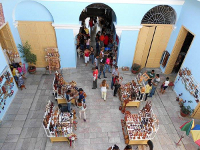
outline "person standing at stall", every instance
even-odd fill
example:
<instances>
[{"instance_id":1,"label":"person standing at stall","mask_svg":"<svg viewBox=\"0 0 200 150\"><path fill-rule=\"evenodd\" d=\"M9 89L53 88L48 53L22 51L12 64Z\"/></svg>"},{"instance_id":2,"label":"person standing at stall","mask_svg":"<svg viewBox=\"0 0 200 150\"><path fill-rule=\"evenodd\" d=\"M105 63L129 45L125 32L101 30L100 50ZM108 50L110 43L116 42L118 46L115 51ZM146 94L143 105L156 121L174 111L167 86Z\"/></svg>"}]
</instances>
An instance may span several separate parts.
<instances>
[{"instance_id":1,"label":"person standing at stall","mask_svg":"<svg viewBox=\"0 0 200 150\"><path fill-rule=\"evenodd\" d=\"M151 81L148 81L148 83L145 87L145 102L147 99L148 95L150 92L152 88L152 84Z\"/></svg>"},{"instance_id":2,"label":"person standing at stall","mask_svg":"<svg viewBox=\"0 0 200 150\"><path fill-rule=\"evenodd\" d=\"M96 89L97 87L97 83L98 71L98 67L96 66L94 71L93 72L93 88L91 89Z\"/></svg>"},{"instance_id":3,"label":"person standing at stall","mask_svg":"<svg viewBox=\"0 0 200 150\"><path fill-rule=\"evenodd\" d=\"M86 112L87 106L86 108L86 103L80 102L82 103L78 105L79 110L80 108L79 113L79 117L81 120L81 115L83 112L83 119L85 123L86 121Z\"/></svg>"},{"instance_id":4,"label":"person standing at stall","mask_svg":"<svg viewBox=\"0 0 200 150\"><path fill-rule=\"evenodd\" d=\"M156 74L156 76L152 81L152 89L149 95L149 97L152 97L155 93L157 87L160 81L160 79L159 74Z\"/></svg>"},{"instance_id":5,"label":"person standing at stall","mask_svg":"<svg viewBox=\"0 0 200 150\"><path fill-rule=\"evenodd\" d=\"M114 87L115 87L113 96L117 97L117 95L116 95L119 88L120 88L123 78L121 77L119 80L119 76L116 76L113 81L114 81Z\"/></svg>"},{"instance_id":6,"label":"person standing at stall","mask_svg":"<svg viewBox=\"0 0 200 150\"><path fill-rule=\"evenodd\" d=\"M67 110L70 114L71 110L71 100L72 100L70 96L71 91L69 89L66 93L66 97L67 105Z\"/></svg>"}]
</instances>

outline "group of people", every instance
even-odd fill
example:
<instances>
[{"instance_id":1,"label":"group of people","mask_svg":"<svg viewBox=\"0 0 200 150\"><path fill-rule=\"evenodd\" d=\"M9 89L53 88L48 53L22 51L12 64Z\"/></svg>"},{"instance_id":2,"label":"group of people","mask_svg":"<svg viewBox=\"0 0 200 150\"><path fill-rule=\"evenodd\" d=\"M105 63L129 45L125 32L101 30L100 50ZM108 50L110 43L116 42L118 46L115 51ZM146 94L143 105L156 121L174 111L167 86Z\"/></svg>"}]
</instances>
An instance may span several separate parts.
<instances>
[{"instance_id":1,"label":"group of people","mask_svg":"<svg viewBox=\"0 0 200 150\"><path fill-rule=\"evenodd\" d=\"M11 66L11 70L14 78L19 88L21 88L21 91L24 87L26 89L24 81L24 79L26 79L25 75L26 71L25 67L21 64L23 63L13 63Z\"/></svg>"},{"instance_id":2,"label":"group of people","mask_svg":"<svg viewBox=\"0 0 200 150\"><path fill-rule=\"evenodd\" d=\"M147 99L147 97L152 97L155 93L157 87L160 82L160 76L159 74L155 74L155 71L153 70L145 73L147 74L149 78L146 82L145 85L146 83L145 88L145 102ZM167 77L165 81L162 83L160 93L163 94L165 93L165 91L169 85L170 81L169 83L169 77Z\"/></svg>"},{"instance_id":3,"label":"group of people","mask_svg":"<svg viewBox=\"0 0 200 150\"><path fill-rule=\"evenodd\" d=\"M66 95L67 106L67 110L70 114L71 112L71 102L74 98L75 99L75 103L76 105L79 109L79 117L81 120L81 115L83 112L83 119L86 123L86 112L85 112L87 108L85 99L87 96L85 92L84 92L82 88L79 88L75 94L70 91L72 90L67 90Z\"/></svg>"}]
</instances>

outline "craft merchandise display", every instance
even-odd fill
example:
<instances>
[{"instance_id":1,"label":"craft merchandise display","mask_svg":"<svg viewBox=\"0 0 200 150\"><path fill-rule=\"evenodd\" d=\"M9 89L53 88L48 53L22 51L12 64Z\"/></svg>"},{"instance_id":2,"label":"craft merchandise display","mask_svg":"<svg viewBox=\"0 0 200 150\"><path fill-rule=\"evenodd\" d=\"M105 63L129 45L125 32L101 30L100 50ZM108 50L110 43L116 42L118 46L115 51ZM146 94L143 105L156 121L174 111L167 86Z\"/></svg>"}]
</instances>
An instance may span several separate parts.
<instances>
[{"instance_id":1,"label":"craft merchandise display","mask_svg":"<svg viewBox=\"0 0 200 150\"><path fill-rule=\"evenodd\" d=\"M143 85L136 83L133 79L132 82L129 82L121 86L118 92L119 98L121 102L122 106L121 104L122 113L126 112L125 111L126 106L134 106L139 107L141 99L142 101L144 97L144 85Z\"/></svg>"},{"instance_id":2,"label":"craft merchandise display","mask_svg":"<svg viewBox=\"0 0 200 150\"><path fill-rule=\"evenodd\" d=\"M77 92L78 88L76 86L76 82L74 81L69 82L69 83L65 81L61 73L58 73L56 70L55 76L53 82L53 94L55 97L55 98L58 102L58 104L61 104L66 103L65 94L67 90L71 90L71 97L73 97L78 94L78 90ZM75 104L75 99L70 102L74 104Z\"/></svg>"},{"instance_id":3,"label":"craft merchandise display","mask_svg":"<svg viewBox=\"0 0 200 150\"><path fill-rule=\"evenodd\" d=\"M74 130L76 130L76 121L74 121L74 115L75 115L74 113L62 112L61 111L58 107L54 106L53 102L49 101L46 106L46 108L43 121L43 125L46 135L50 138L51 142L60 141L65 141L69 142L70 146L72 146L77 138L76 134L73 133Z\"/></svg>"},{"instance_id":4,"label":"craft merchandise display","mask_svg":"<svg viewBox=\"0 0 200 150\"><path fill-rule=\"evenodd\" d=\"M190 94L194 96L194 98L199 99L200 93L199 94L200 89L199 88L199 84L194 78L192 75L191 70L188 68L184 67L180 69L179 73L179 77L178 82L181 77L182 82L185 86L186 90L189 91Z\"/></svg>"},{"instance_id":5,"label":"craft merchandise display","mask_svg":"<svg viewBox=\"0 0 200 150\"><path fill-rule=\"evenodd\" d=\"M46 68L49 70L50 74L53 69L55 71L60 69L60 60L58 50L57 48L47 48L45 49L46 53L46 54L45 58L48 63L48 66Z\"/></svg>"},{"instance_id":6,"label":"craft merchandise display","mask_svg":"<svg viewBox=\"0 0 200 150\"><path fill-rule=\"evenodd\" d=\"M1 73L0 76L0 112L1 114L4 109L6 104L6 102L7 98L11 97L14 93L14 92L13 88L15 83L14 84L14 80L13 78L8 70L8 66L7 65Z\"/></svg>"},{"instance_id":7,"label":"craft merchandise display","mask_svg":"<svg viewBox=\"0 0 200 150\"><path fill-rule=\"evenodd\" d=\"M121 121L122 125L122 128L126 144L147 144L148 139L149 140L152 140L155 136L159 128L159 121L153 111L151 107L152 106L151 102L147 102L143 109L141 110L136 114L131 114L130 112L126 112L124 120Z\"/></svg>"}]
</instances>

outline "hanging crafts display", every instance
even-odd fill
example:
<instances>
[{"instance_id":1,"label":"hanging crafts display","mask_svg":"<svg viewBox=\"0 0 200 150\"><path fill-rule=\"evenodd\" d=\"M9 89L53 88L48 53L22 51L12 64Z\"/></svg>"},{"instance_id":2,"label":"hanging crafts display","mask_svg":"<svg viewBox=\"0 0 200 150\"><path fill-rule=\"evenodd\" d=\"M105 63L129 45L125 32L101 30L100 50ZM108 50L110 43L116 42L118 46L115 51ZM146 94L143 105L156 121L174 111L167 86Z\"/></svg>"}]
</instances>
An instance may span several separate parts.
<instances>
[{"instance_id":1,"label":"hanging crafts display","mask_svg":"<svg viewBox=\"0 0 200 150\"><path fill-rule=\"evenodd\" d=\"M182 83L185 85L186 90L190 92L191 96L192 95L197 99L199 99L200 94L199 91L200 91L199 88L199 84L194 78L192 75L191 70L186 67L184 67L180 69L179 72L179 78L178 80L181 78Z\"/></svg>"},{"instance_id":2,"label":"hanging crafts display","mask_svg":"<svg viewBox=\"0 0 200 150\"><path fill-rule=\"evenodd\" d=\"M46 53L46 54L45 58L48 63L48 66L46 68L49 70L50 74L53 69L55 71L60 69L60 60L58 50L57 48L47 48L45 49Z\"/></svg>"},{"instance_id":3,"label":"hanging crafts display","mask_svg":"<svg viewBox=\"0 0 200 150\"><path fill-rule=\"evenodd\" d=\"M3 70L1 74L0 75L0 112L1 114L2 110L4 110L6 103L6 99L10 97L14 94L13 88L14 86L14 82L13 78L8 70L8 69L7 65Z\"/></svg>"}]
</instances>

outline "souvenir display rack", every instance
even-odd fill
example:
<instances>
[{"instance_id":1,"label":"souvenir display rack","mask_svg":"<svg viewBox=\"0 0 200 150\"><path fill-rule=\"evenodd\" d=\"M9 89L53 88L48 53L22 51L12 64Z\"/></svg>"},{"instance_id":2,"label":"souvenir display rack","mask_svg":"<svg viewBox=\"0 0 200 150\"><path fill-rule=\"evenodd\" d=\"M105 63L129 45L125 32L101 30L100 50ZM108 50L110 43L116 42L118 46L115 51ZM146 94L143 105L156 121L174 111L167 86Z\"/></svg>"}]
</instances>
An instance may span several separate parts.
<instances>
[{"instance_id":1,"label":"souvenir display rack","mask_svg":"<svg viewBox=\"0 0 200 150\"><path fill-rule=\"evenodd\" d=\"M121 121L122 125L122 128L125 140L125 143L130 145L135 144L147 144L148 139L149 140L152 140L155 136L159 128L159 122L151 107L151 102L147 102L143 109L141 110L136 114L131 114L130 112L126 112L124 120Z\"/></svg>"},{"instance_id":2,"label":"souvenir display rack","mask_svg":"<svg viewBox=\"0 0 200 150\"><path fill-rule=\"evenodd\" d=\"M45 58L48 63L48 66L47 67L50 73L51 73L52 69L53 70L55 71L60 69L60 60L59 56L60 58L58 51L58 49L56 48L46 48L46 50L45 48L46 54Z\"/></svg>"},{"instance_id":3,"label":"souvenir display rack","mask_svg":"<svg viewBox=\"0 0 200 150\"><path fill-rule=\"evenodd\" d=\"M187 69L189 68L183 67L182 67L179 72L179 78L181 78L182 82L185 86L186 90L190 92L189 93L193 96L195 97L193 98L199 99L200 95L199 90L200 92L200 84L196 81L192 75L191 70Z\"/></svg>"},{"instance_id":4,"label":"souvenir display rack","mask_svg":"<svg viewBox=\"0 0 200 150\"><path fill-rule=\"evenodd\" d=\"M14 82L14 78L13 78L8 70L8 66L6 66L0 74L0 112L1 114L3 110L4 112L4 110L6 103L7 98L11 97L14 93L14 92L13 88L15 83Z\"/></svg>"},{"instance_id":5,"label":"souvenir display rack","mask_svg":"<svg viewBox=\"0 0 200 150\"><path fill-rule=\"evenodd\" d=\"M137 84L133 79L132 82L127 83L121 86L118 92L119 98L121 102L122 106L120 106L124 109L122 109L122 113L126 112L125 111L126 106L134 106L139 107L140 105L140 101L143 100L144 96L143 92L145 91L141 91L144 89L144 85Z\"/></svg>"},{"instance_id":6,"label":"souvenir display rack","mask_svg":"<svg viewBox=\"0 0 200 150\"><path fill-rule=\"evenodd\" d=\"M69 142L70 146L72 146L77 138L76 134L73 133L73 130L76 130L76 122L74 121L75 117L73 113L63 112L61 112L59 108L54 106L53 102L49 101L46 106L46 108L43 121L43 125L46 135L50 138L51 142L61 141L65 141Z\"/></svg>"},{"instance_id":7,"label":"souvenir display rack","mask_svg":"<svg viewBox=\"0 0 200 150\"><path fill-rule=\"evenodd\" d=\"M53 88L53 96L54 94L56 101L57 99L58 104L65 104L66 102L65 95L66 91L70 89L71 91L71 96L74 97L78 94L78 88L76 86L76 82L74 81L68 82L70 83L65 82L65 81L61 73L59 73L56 71L52 86ZM71 101L72 104L75 104L75 98Z\"/></svg>"}]
</instances>

